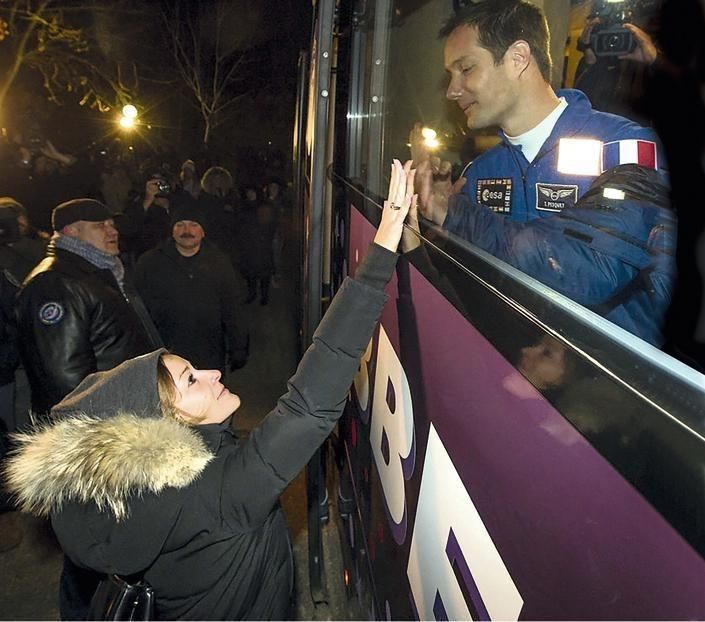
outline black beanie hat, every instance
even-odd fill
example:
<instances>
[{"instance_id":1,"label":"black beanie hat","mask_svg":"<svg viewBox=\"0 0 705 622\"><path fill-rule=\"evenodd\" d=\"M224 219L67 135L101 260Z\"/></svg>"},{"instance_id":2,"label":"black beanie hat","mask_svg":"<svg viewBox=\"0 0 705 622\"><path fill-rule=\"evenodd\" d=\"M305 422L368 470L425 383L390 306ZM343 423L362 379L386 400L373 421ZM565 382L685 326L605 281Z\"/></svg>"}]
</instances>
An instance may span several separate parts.
<instances>
[{"instance_id":1,"label":"black beanie hat","mask_svg":"<svg viewBox=\"0 0 705 622\"><path fill-rule=\"evenodd\" d=\"M204 212L193 198L189 196L174 196L170 198L170 217L171 226L180 221L186 220L196 222L205 230L205 216Z\"/></svg>"},{"instance_id":2,"label":"black beanie hat","mask_svg":"<svg viewBox=\"0 0 705 622\"><path fill-rule=\"evenodd\" d=\"M60 204L52 212L52 226L55 232L59 232L66 226L79 221L100 222L114 218L107 207L102 203L96 200L87 198L81 198L68 201Z\"/></svg>"}]
</instances>

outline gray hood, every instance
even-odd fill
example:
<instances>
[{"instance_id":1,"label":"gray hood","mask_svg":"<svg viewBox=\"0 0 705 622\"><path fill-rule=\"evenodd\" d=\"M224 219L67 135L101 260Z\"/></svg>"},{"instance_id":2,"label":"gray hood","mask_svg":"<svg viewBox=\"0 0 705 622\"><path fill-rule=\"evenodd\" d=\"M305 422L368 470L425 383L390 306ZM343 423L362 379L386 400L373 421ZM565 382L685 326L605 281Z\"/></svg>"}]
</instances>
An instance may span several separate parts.
<instances>
[{"instance_id":1,"label":"gray hood","mask_svg":"<svg viewBox=\"0 0 705 622\"><path fill-rule=\"evenodd\" d=\"M7 461L4 474L8 490L13 494L22 510L43 516L59 510L66 501L93 502L102 510L107 509L119 520L128 516L127 500L130 495L152 492L157 493L168 487L182 488L193 482L213 457L198 434L186 425L162 415L157 389L157 361L163 349L125 362L109 371L92 374L51 411L52 420L27 433L16 435L17 449Z\"/></svg>"}]
</instances>

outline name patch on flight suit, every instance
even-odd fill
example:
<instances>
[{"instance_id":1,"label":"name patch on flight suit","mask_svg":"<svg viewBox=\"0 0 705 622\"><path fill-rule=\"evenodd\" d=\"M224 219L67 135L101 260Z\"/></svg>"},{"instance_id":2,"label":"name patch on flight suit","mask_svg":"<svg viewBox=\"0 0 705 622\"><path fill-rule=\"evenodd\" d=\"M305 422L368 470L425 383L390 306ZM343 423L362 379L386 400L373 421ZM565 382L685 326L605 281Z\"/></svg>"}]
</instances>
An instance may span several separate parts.
<instances>
[{"instance_id":1,"label":"name patch on flight suit","mask_svg":"<svg viewBox=\"0 0 705 622\"><path fill-rule=\"evenodd\" d=\"M568 207L574 207L578 198L578 185L551 184L538 182L536 185L536 209L546 211L559 212Z\"/></svg>"},{"instance_id":2,"label":"name patch on flight suit","mask_svg":"<svg viewBox=\"0 0 705 622\"><path fill-rule=\"evenodd\" d=\"M476 185L476 199L479 204L489 207L495 212L508 215L511 211L512 189L512 178L501 178L499 179L478 179Z\"/></svg>"}]
</instances>

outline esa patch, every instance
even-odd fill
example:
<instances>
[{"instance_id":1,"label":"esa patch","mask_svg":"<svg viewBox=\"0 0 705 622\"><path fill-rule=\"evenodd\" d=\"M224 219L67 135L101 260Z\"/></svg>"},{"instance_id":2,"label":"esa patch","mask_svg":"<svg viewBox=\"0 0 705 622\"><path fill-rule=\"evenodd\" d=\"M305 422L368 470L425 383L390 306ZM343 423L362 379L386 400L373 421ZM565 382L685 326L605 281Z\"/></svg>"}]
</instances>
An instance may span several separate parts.
<instances>
[{"instance_id":1,"label":"esa patch","mask_svg":"<svg viewBox=\"0 0 705 622\"><path fill-rule=\"evenodd\" d=\"M502 178L500 179L478 179L476 183L476 198L477 202L492 209L495 212L502 214L508 214L511 212L512 192L512 178Z\"/></svg>"},{"instance_id":2,"label":"esa patch","mask_svg":"<svg viewBox=\"0 0 705 622\"><path fill-rule=\"evenodd\" d=\"M536 210L559 212L568 207L574 207L578 198L578 185L551 184L538 182L536 185Z\"/></svg>"},{"instance_id":3,"label":"esa patch","mask_svg":"<svg viewBox=\"0 0 705 622\"><path fill-rule=\"evenodd\" d=\"M46 325L54 325L61 321L64 315L64 308L59 302L48 302L43 304L39 310L39 318L42 323Z\"/></svg>"}]
</instances>

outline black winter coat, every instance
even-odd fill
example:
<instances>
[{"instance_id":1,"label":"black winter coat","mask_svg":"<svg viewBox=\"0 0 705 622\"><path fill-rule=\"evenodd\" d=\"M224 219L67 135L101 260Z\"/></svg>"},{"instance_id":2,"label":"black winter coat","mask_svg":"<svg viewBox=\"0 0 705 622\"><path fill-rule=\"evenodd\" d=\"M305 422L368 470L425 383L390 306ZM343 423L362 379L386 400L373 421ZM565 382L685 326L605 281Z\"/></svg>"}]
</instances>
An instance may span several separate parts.
<instances>
[{"instance_id":1,"label":"black winter coat","mask_svg":"<svg viewBox=\"0 0 705 622\"><path fill-rule=\"evenodd\" d=\"M16 308L20 350L31 388L33 412L44 414L71 391L90 373L111 369L127 359L151 351L160 344L150 336L135 308L137 295L127 279L124 284L128 299L122 293L113 274L108 269L100 269L76 254L65 250L49 248L46 256L25 280L18 296Z\"/></svg>"},{"instance_id":2,"label":"black winter coat","mask_svg":"<svg viewBox=\"0 0 705 622\"><path fill-rule=\"evenodd\" d=\"M238 297L239 284L233 268L228 258L216 248L204 240L198 253L191 257L184 257L177 251L174 240L168 240L156 249L147 252L139 259L135 272L136 285L167 348L190 361L196 368L224 370L227 360L241 367L247 356L247 332L243 326Z\"/></svg>"},{"instance_id":3,"label":"black winter coat","mask_svg":"<svg viewBox=\"0 0 705 622\"><path fill-rule=\"evenodd\" d=\"M383 288L393 269L397 255L375 246L352 279L347 279L333 301L289 385L289 390L243 444L223 424L189 427L160 415L155 373L159 351L131 361L108 373L92 375L52 413L58 421L52 427L20 438L20 450L8 463L9 485L24 509L49 516L65 553L76 563L100 572L128 575L146 570L145 578L155 589L159 619L286 619L293 578L288 532L278 498L330 432L343 411L348 390L386 299Z\"/></svg>"}]
</instances>

